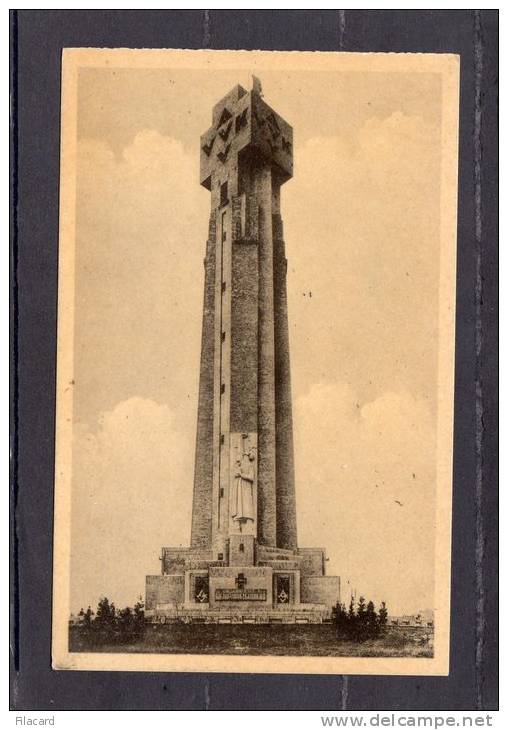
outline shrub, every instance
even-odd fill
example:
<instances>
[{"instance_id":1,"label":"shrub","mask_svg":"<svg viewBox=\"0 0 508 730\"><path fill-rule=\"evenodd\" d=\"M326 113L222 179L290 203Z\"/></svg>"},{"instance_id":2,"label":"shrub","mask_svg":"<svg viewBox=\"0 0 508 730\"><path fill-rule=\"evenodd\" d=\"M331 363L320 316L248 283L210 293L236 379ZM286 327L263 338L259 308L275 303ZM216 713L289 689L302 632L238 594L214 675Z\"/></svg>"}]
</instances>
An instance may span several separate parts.
<instances>
[{"instance_id":1,"label":"shrub","mask_svg":"<svg viewBox=\"0 0 508 730\"><path fill-rule=\"evenodd\" d=\"M83 619L80 627L92 645L111 643L128 643L137 639L144 631L144 604L140 596L133 608L127 607L117 610L115 606L106 596L99 600L95 615L89 606L85 613L82 608L79 614Z\"/></svg>"},{"instance_id":2,"label":"shrub","mask_svg":"<svg viewBox=\"0 0 508 730\"><path fill-rule=\"evenodd\" d=\"M338 602L331 612L336 629L337 638L353 641L360 642L375 638L385 629L387 621L387 610L384 601L377 615L374 603L370 601L366 603L365 598L361 596L356 607L352 596L347 612L345 605Z\"/></svg>"}]
</instances>

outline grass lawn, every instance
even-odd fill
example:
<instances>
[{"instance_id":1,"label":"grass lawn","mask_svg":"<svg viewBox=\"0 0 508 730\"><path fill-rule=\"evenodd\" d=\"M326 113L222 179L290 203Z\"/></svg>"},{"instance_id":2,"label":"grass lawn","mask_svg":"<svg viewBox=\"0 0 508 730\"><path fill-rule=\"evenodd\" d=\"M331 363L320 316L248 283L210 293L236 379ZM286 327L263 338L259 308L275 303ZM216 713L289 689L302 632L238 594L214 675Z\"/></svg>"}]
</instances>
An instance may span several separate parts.
<instances>
[{"instance_id":1,"label":"grass lawn","mask_svg":"<svg viewBox=\"0 0 508 730\"><path fill-rule=\"evenodd\" d=\"M427 632L413 628L389 628L384 636L361 643L337 640L334 627L330 625L269 625L168 624L146 626L143 635L134 641L121 642L114 637L98 636L77 627L70 628L69 647L71 652L130 653L207 654L312 656L433 657L433 639L426 643L422 643L422 637Z\"/></svg>"}]
</instances>

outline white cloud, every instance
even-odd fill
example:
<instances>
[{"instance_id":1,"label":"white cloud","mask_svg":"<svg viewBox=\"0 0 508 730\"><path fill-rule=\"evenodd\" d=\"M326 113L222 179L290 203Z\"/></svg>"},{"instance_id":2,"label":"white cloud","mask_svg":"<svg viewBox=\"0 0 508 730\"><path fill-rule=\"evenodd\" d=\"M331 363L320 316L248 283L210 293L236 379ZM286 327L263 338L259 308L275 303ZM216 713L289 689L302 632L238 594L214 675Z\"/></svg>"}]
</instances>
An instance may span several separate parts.
<instances>
[{"instance_id":1,"label":"white cloud","mask_svg":"<svg viewBox=\"0 0 508 730\"><path fill-rule=\"evenodd\" d=\"M297 399L295 405L295 443L299 544L325 547L330 558L329 573L338 573L361 593L376 601L386 600L393 613L433 607L435 481L433 424L427 404L403 392L389 392L371 402L361 403L352 387L341 384L314 384L308 394Z\"/></svg>"},{"instance_id":2,"label":"white cloud","mask_svg":"<svg viewBox=\"0 0 508 730\"><path fill-rule=\"evenodd\" d=\"M121 605L131 604L144 589L145 574L158 574L160 548L165 545L189 545L194 446L181 431L176 417L167 406L142 398L131 398L103 414L96 429L83 424L76 424L74 433L71 602L73 610L105 594Z\"/></svg>"},{"instance_id":3,"label":"white cloud","mask_svg":"<svg viewBox=\"0 0 508 730\"><path fill-rule=\"evenodd\" d=\"M282 205L288 262L288 289L294 390L297 395L307 391L313 383L326 381L351 383L363 399L373 399L395 386L435 401L439 264L439 129L418 117L395 112L386 118L370 118L349 137L315 137L302 147L295 146L295 177L282 188Z\"/></svg>"},{"instance_id":4,"label":"white cloud","mask_svg":"<svg viewBox=\"0 0 508 730\"><path fill-rule=\"evenodd\" d=\"M99 412L133 395L168 403L189 426L195 422L195 401L188 402L197 392L203 287L203 260L208 229L208 200L202 200L210 194L199 187L195 155L189 156L178 141L151 130L142 130L118 159L108 146L98 140L84 139L79 141L76 283L76 387L75 408L79 420L95 419Z\"/></svg>"}]
</instances>

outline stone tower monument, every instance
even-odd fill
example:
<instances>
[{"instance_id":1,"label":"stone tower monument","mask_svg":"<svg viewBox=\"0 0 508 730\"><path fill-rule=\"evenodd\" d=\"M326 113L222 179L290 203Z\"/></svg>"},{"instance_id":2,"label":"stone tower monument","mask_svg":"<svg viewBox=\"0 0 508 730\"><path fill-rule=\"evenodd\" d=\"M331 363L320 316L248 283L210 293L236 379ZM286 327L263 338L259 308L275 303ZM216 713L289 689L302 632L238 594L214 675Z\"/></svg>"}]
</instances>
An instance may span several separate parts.
<instances>
[{"instance_id":1,"label":"stone tower monument","mask_svg":"<svg viewBox=\"0 0 508 730\"><path fill-rule=\"evenodd\" d=\"M339 598L340 578L325 576L325 554L322 548L298 548L297 537L286 278L287 265L280 208L281 185L293 176L293 134L291 126L263 101L260 82L255 78L250 92L237 85L213 109L211 128L201 137L200 182L211 194L211 211L206 252L198 414L190 548L162 548L162 575L146 577L146 616L153 621L177 620L230 622L323 621Z\"/></svg>"}]
</instances>

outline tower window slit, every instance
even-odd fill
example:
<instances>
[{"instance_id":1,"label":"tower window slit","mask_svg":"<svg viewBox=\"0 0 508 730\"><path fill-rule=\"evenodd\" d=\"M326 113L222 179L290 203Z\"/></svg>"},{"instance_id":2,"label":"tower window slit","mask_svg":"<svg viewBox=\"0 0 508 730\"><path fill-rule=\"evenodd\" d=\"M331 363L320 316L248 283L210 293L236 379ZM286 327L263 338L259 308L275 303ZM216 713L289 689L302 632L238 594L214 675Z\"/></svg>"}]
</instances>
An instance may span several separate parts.
<instances>
[{"instance_id":1,"label":"tower window slit","mask_svg":"<svg viewBox=\"0 0 508 730\"><path fill-rule=\"evenodd\" d=\"M222 183L220 187L220 207L227 205L228 201L228 183L227 181L223 183Z\"/></svg>"}]
</instances>

